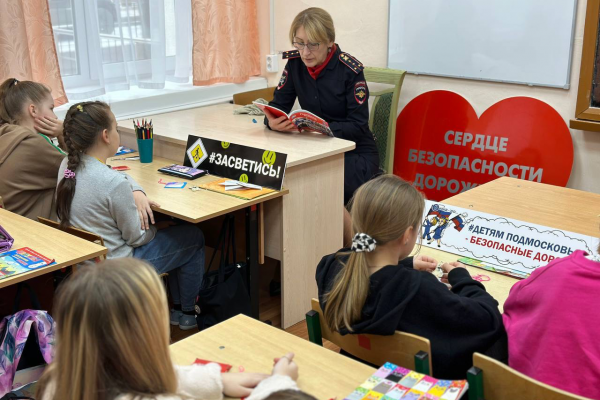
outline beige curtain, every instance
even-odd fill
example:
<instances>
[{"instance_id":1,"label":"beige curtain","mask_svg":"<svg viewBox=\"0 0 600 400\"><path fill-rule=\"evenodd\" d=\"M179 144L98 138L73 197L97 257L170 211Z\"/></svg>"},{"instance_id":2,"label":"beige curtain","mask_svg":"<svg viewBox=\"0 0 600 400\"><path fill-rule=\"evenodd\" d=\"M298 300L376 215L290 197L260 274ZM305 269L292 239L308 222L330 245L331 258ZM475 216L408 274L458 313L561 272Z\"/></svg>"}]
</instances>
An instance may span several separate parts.
<instances>
[{"instance_id":1,"label":"beige curtain","mask_svg":"<svg viewBox=\"0 0 600 400\"><path fill-rule=\"evenodd\" d=\"M192 0L193 52L193 77L194 85L200 86L223 82L241 83L247 80L251 76L260 74L260 58L258 25L255 0Z\"/></svg>"},{"instance_id":2,"label":"beige curtain","mask_svg":"<svg viewBox=\"0 0 600 400\"><path fill-rule=\"evenodd\" d=\"M0 0L0 82L12 77L22 80L30 80L46 84L51 88L53 97L57 106L68 102L62 82L50 18L49 9L47 0Z\"/></svg>"}]
</instances>

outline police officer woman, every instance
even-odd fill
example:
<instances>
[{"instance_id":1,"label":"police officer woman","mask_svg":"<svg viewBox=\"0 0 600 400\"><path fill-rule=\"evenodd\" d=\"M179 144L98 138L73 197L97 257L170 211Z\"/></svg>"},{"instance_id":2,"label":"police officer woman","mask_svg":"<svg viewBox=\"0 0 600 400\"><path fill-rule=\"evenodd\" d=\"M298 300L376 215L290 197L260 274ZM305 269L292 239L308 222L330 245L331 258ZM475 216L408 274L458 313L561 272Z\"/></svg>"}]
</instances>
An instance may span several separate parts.
<instances>
[{"instance_id":1,"label":"police officer woman","mask_svg":"<svg viewBox=\"0 0 600 400\"><path fill-rule=\"evenodd\" d=\"M290 112L297 97L302 109L310 111L327 121L335 137L355 142L357 147L352 151L345 154L344 203L348 202L357 188L377 174L379 170L378 152L373 135L369 128L368 91L363 72L363 65L351 55L343 52L335 42L335 32L332 17L322 8L308 8L297 15L293 21L290 30L290 40L296 50L285 52L283 58L288 60L274 95L274 99L269 104L286 112ZM277 118L266 110L265 124L272 130L284 132L297 132L296 127L284 116Z\"/></svg>"}]
</instances>

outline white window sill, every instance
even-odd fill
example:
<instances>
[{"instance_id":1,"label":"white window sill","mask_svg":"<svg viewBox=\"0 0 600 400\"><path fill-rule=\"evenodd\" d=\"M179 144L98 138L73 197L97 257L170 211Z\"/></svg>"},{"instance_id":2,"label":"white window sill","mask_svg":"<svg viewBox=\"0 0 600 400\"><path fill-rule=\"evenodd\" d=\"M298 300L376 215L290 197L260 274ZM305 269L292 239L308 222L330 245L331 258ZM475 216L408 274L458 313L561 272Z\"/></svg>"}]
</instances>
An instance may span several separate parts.
<instances>
[{"instance_id":1,"label":"white window sill","mask_svg":"<svg viewBox=\"0 0 600 400\"><path fill-rule=\"evenodd\" d=\"M166 82L164 89L140 89L136 86L132 86L129 90L111 92L85 101L94 100L104 101L109 104L117 119L133 118L181 110L231 101L233 94L260 89L267 87L267 80L263 77L252 77L247 81L241 84L221 83L208 86L194 86L190 83L183 83ZM58 117L63 120L70 106L81 101L74 101L55 108L55 112Z\"/></svg>"}]
</instances>

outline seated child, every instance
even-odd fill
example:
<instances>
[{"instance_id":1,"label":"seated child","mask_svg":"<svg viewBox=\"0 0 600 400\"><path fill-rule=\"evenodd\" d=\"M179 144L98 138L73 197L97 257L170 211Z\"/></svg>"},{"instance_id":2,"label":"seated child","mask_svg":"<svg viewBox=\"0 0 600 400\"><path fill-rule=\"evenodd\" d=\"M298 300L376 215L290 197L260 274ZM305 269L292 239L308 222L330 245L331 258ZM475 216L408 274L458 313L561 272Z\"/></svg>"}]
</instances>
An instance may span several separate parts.
<instances>
[{"instance_id":1,"label":"seated child","mask_svg":"<svg viewBox=\"0 0 600 400\"><path fill-rule=\"evenodd\" d=\"M272 376L254 373L220 373L220 366L214 363L204 365L174 366L171 359L167 301L164 289L155 271L145 262L132 258L108 260L96 265L83 267L60 287L53 315L57 325L57 337L54 360L40 379L36 398L44 400L150 400L180 400L187 399L220 400L224 396L245 397L249 400L260 400L274 391L294 388L298 374L292 353L286 355L274 366ZM260 395L252 395L252 389L260 383Z\"/></svg>"},{"instance_id":2,"label":"seated child","mask_svg":"<svg viewBox=\"0 0 600 400\"><path fill-rule=\"evenodd\" d=\"M597 328L600 324L598 289L600 285L600 258L587 255L583 251L579 250L566 257L554 260L546 266L534 270L528 278L518 282L513 286L505 303L503 317L508 337L509 357L509 365L520 372L542 382L560 389L582 396L600 400L600 392L598 388L600 381L600 345Z\"/></svg>"},{"instance_id":3,"label":"seated child","mask_svg":"<svg viewBox=\"0 0 600 400\"><path fill-rule=\"evenodd\" d=\"M423 336L431 341L433 377L444 379L464 379L467 371L472 365L472 352L484 352L505 334L497 302L486 291L482 284L472 279L467 270L457 263L444 264L445 277L452 286L451 291L431 273L413 268L407 257L414 248L422 221L424 206L423 196L410 184L393 175L384 175L363 184L354 195L351 212L354 236L352 247L324 257L317 268L316 275L320 303L328 327L343 334L356 333L390 335L396 330Z\"/></svg>"},{"instance_id":4,"label":"seated child","mask_svg":"<svg viewBox=\"0 0 600 400\"><path fill-rule=\"evenodd\" d=\"M69 157L63 160L58 175L57 200L57 212L62 226L72 225L96 233L102 237L108 250L108 258L127 257L136 257L150 262L159 274L169 272L169 285L175 309L171 312L171 324L179 325L180 329L192 329L196 326L195 313L195 300L198 294L204 271L204 238L200 229L193 224L181 224L158 229L152 225L147 227L140 223L140 213L136 207L135 196L140 194L148 204L156 204L147 200L142 188L128 175L112 170L105 161L116 153L120 140L115 118L108 105L101 102L86 102L71 106L64 120L64 135Z\"/></svg>"},{"instance_id":5,"label":"seated child","mask_svg":"<svg viewBox=\"0 0 600 400\"><path fill-rule=\"evenodd\" d=\"M65 157L62 124L53 112L54 102L49 88L42 84L30 81L21 81L11 78L4 81L0 86L0 175L2 179L0 194L7 210L34 220L39 216L56 220L55 192L56 188L56 177L61 161ZM57 138L62 149L54 145L50 139L52 137Z\"/></svg>"}]
</instances>

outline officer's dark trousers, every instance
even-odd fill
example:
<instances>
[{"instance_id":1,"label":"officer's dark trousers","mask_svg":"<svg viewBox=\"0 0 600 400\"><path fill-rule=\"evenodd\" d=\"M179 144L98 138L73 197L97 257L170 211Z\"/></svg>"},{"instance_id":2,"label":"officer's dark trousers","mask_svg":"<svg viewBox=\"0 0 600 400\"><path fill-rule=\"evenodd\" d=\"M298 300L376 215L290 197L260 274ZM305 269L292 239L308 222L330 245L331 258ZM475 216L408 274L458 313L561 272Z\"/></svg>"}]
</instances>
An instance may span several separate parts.
<instances>
[{"instance_id":1,"label":"officer's dark trousers","mask_svg":"<svg viewBox=\"0 0 600 400\"><path fill-rule=\"evenodd\" d=\"M344 200L344 204L347 204L352 197L355 191L363 184L379 174L380 172L378 164L379 162L377 154L357 154L353 152L345 153Z\"/></svg>"}]
</instances>

